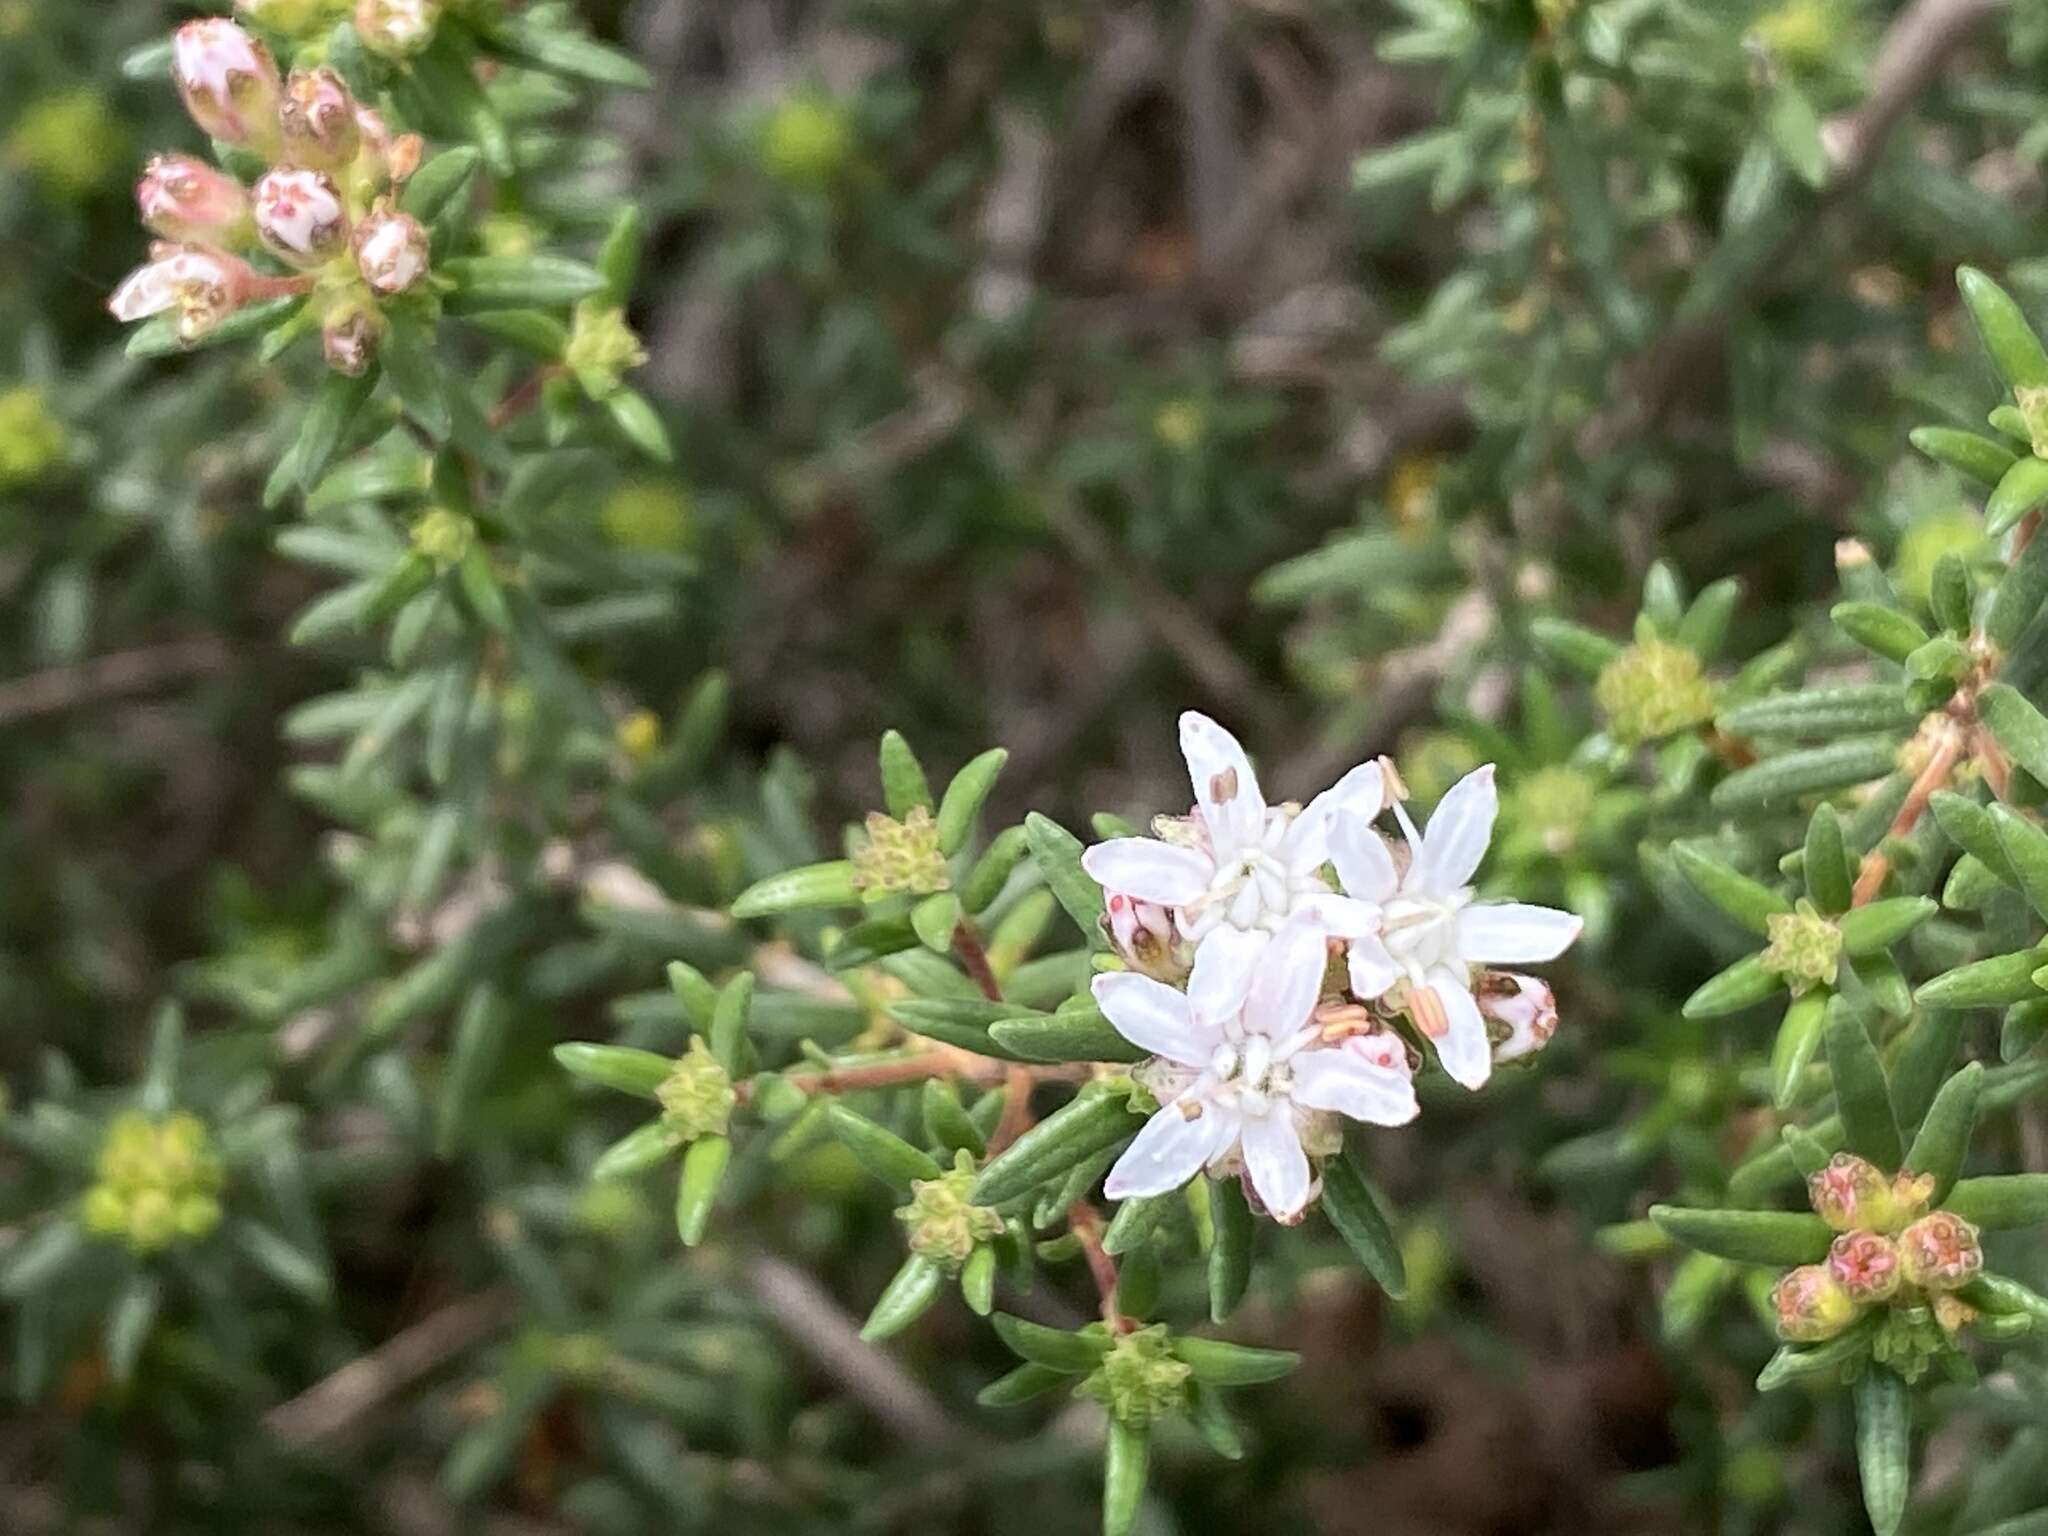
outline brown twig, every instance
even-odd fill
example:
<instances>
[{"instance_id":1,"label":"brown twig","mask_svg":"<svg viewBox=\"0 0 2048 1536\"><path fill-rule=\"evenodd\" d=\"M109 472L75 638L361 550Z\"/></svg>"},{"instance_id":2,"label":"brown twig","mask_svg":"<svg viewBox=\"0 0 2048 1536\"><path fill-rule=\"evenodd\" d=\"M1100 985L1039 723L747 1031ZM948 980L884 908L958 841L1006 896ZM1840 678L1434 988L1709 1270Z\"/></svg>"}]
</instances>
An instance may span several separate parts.
<instances>
[{"instance_id":1,"label":"brown twig","mask_svg":"<svg viewBox=\"0 0 2048 1536\"><path fill-rule=\"evenodd\" d=\"M117 652L72 665L43 671L0 684L0 726L125 695L147 691L160 685L215 671L228 663L230 652L225 641L209 635Z\"/></svg>"},{"instance_id":2,"label":"brown twig","mask_svg":"<svg viewBox=\"0 0 2048 1536\"><path fill-rule=\"evenodd\" d=\"M1116 1263L1102 1244L1103 1224L1102 1217L1092 1204L1084 1200L1075 1203L1067 1212L1069 1227L1081 1245L1099 1295L1103 1319L1114 1331L1129 1332L1135 1327L1134 1321L1122 1314L1117 1297L1119 1278Z\"/></svg>"},{"instance_id":3,"label":"brown twig","mask_svg":"<svg viewBox=\"0 0 2048 1536\"><path fill-rule=\"evenodd\" d=\"M538 403L547 384L565 371L560 364L548 364L537 368L505 395L489 414L488 423L493 430L501 429Z\"/></svg>"},{"instance_id":4,"label":"brown twig","mask_svg":"<svg viewBox=\"0 0 2048 1536\"><path fill-rule=\"evenodd\" d=\"M956 924L952 937L952 944L956 955L985 997L993 1002L1001 1003L1004 999L985 948L973 926L964 917Z\"/></svg>"},{"instance_id":5,"label":"brown twig","mask_svg":"<svg viewBox=\"0 0 2048 1536\"><path fill-rule=\"evenodd\" d=\"M1889 841L1910 834L1926 810L1933 793L1942 788L1962 756L1970 730L1951 720L1909 789L1905 800L1882 838L1861 861L1852 894L1852 907L1864 906L1876 897L1891 869L1891 860L1884 848Z\"/></svg>"}]
</instances>

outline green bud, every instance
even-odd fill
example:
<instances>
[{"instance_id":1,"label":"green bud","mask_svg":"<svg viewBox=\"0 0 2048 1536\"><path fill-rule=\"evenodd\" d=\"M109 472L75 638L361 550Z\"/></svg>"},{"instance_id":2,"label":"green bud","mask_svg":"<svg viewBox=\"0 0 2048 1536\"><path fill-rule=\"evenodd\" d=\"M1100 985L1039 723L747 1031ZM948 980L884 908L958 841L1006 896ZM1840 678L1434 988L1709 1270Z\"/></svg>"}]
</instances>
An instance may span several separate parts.
<instances>
[{"instance_id":1,"label":"green bud","mask_svg":"<svg viewBox=\"0 0 2048 1536\"><path fill-rule=\"evenodd\" d=\"M1767 919L1769 942L1759 958L1764 970L1783 979L1795 998L1818 985L1832 985L1836 979L1843 947L1842 935L1836 924L1820 914L1810 901L1801 899L1791 913L1771 914Z\"/></svg>"},{"instance_id":2,"label":"green bud","mask_svg":"<svg viewBox=\"0 0 2048 1536\"><path fill-rule=\"evenodd\" d=\"M917 805L899 821L876 811L866 818L864 837L854 856L855 882L867 901L895 894L926 895L949 888L950 881L936 823L929 809Z\"/></svg>"},{"instance_id":3,"label":"green bud","mask_svg":"<svg viewBox=\"0 0 2048 1536\"><path fill-rule=\"evenodd\" d=\"M1790 1342L1817 1342L1834 1336L1854 1321L1859 1308L1847 1287L1824 1265L1804 1265L1787 1272L1775 1286L1770 1297L1777 1316L1780 1335Z\"/></svg>"},{"instance_id":4,"label":"green bud","mask_svg":"<svg viewBox=\"0 0 2048 1536\"><path fill-rule=\"evenodd\" d=\"M1714 685L1703 675L1700 657L1691 650L1645 632L1629 647L1603 667L1595 685L1595 698L1615 739L1632 746L1661 739L1711 720L1715 711Z\"/></svg>"},{"instance_id":5,"label":"green bud","mask_svg":"<svg viewBox=\"0 0 2048 1536\"><path fill-rule=\"evenodd\" d=\"M563 361L588 396L601 400L620 389L625 373L644 365L648 356L636 333L626 323L622 308L593 297L577 303Z\"/></svg>"},{"instance_id":6,"label":"green bud","mask_svg":"<svg viewBox=\"0 0 2048 1536\"><path fill-rule=\"evenodd\" d=\"M1966 1284L1982 1270L1983 1254L1976 1227L1949 1211L1936 1211L1912 1223L1900 1234L1898 1244L1906 1280L1926 1290L1949 1291Z\"/></svg>"},{"instance_id":7,"label":"green bud","mask_svg":"<svg viewBox=\"0 0 2048 1536\"><path fill-rule=\"evenodd\" d=\"M1164 1415L1185 1409L1192 1368L1173 1354L1166 1326L1155 1325L1117 1336L1095 1371L1083 1380L1079 1391L1102 1404L1116 1423L1129 1427L1144 1427Z\"/></svg>"},{"instance_id":8,"label":"green bud","mask_svg":"<svg viewBox=\"0 0 2048 1536\"><path fill-rule=\"evenodd\" d=\"M474 522L468 517L447 508L436 507L423 514L411 525L410 538L413 550L430 562L438 573L445 574L459 564L475 544L476 530Z\"/></svg>"},{"instance_id":9,"label":"green bud","mask_svg":"<svg viewBox=\"0 0 2048 1536\"><path fill-rule=\"evenodd\" d=\"M963 1152L957 1155L954 1168L935 1179L912 1181L912 1200L894 1213L907 1229L910 1252L956 1274L980 1246L1001 1235L1005 1224L1000 1214L988 1207L974 1204L969 1197L975 1177L972 1158Z\"/></svg>"},{"instance_id":10,"label":"green bud","mask_svg":"<svg viewBox=\"0 0 2048 1536\"><path fill-rule=\"evenodd\" d=\"M662 1126L684 1142L726 1134L737 1095L727 1072L714 1057L702 1035L692 1038L688 1051L676 1060L673 1071L658 1087L655 1094L662 1106Z\"/></svg>"}]
</instances>

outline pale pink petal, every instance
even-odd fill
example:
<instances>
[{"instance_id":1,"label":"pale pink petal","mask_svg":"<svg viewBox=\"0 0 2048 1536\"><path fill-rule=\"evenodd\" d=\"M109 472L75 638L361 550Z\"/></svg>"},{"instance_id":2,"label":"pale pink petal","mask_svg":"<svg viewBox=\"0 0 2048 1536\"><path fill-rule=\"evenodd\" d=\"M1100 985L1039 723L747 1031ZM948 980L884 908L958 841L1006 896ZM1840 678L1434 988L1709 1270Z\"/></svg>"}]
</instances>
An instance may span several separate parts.
<instances>
[{"instance_id":1,"label":"pale pink petal","mask_svg":"<svg viewBox=\"0 0 2048 1536\"><path fill-rule=\"evenodd\" d=\"M115 318L127 323L151 316L171 307L176 301L171 261L157 260L138 268L121 283L109 300L109 309Z\"/></svg>"},{"instance_id":2,"label":"pale pink petal","mask_svg":"<svg viewBox=\"0 0 2048 1536\"><path fill-rule=\"evenodd\" d=\"M1349 939L1376 935L1382 928L1383 914L1379 905L1331 893L1306 896L1297 900L1293 913L1312 921L1330 936Z\"/></svg>"},{"instance_id":3,"label":"pale pink petal","mask_svg":"<svg viewBox=\"0 0 2048 1536\"><path fill-rule=\"evenodd\" d=\"M1382 996L1405 974L1378 937L1367 936L1354 939L1349 946L1349 971L1352 990L1359 998L1370 1001Z\"/></svg>"},{"instance_id":4,"label":"pale pink petal","mask_svg":"<svg viewBox=\"0 0 2048 1536\"><path fill-rule=\"evenodd\" d=\"M1195 901L1204 893L1213 874L1213 863L1197 851L1149 838L1120 838L1090 846L1082 855L1082 867L1103 889L1166 906L1180 906Z\"/></svg>"},{"instance_id":5,"label":"pale pink petal","mask_svg":"<svg viewBox=\"0 0 2048 1536\"><path fill-rule=\"evenodd\" d=\"M1236 1019L1242 1011L1257 963L1270 942L1270 936L1262 931L1245 930L1225 926L1213 930L1199 942L1188 983L1188 1001L1195 1019L1219 1027L1226 1021Z\"/></svg>"},{"instance_id":6,"label":"pale pink petal","mask_svg":"<svg viewBox=\"0 0 2048 1536\"><path fill-rule=\"evenodd\" d=\"M1485 1023L1477 1003L1462 978L1443 968L1430 972L1429 982L1442 1004L1449 1025L1445 1033L1431 1041L1447 1074L1466 1088L1476 1090L1488 1080L1494 1062Z\"/></svg>"},{"instance_id":7,"label":"pale pink petal","mask_svg":"<svg viewBox=\"0 0 2048 1536\"><path fill-rule=\"evenodd\" d=\"M1328 956L1327 936L1313 921L1298 917L1285 924L1272 938L1254 968L1244 1010L1246 1029L1282 1040L1305 1022L1321 994Z\"/></svg>"},{"instance_id":8,"label":"pale pink petal","mask_svg":"<svg viewBox=\"0 0 2048 1536\"><path fill-rule=\"evenodd\" d=\"M1096 976L1090 987L1099 1008L1119 1034L1141 1049L1191 1067L1205 1066L1223 1038L1217 1026L1194 1019L1186 994L1153 979L1133 972L1117 972Z\"/></svg>"},{"instance_id":9,"label":"pale pink petal","mask_svg":"<svg viewBox=\"0 0 2048 1536\"><path fill-rule=\"evenodd\" d=\"M1582 920L1571 913L1536 905L1517 903L1492 903L1471 905L1459 913L1456 923L1458 949L1463 958L1474 963L1540 962L1554 959L1575 941L1583 926Z\"/></svg>"},{"instance_id":10,"label":"pale pink petal","mask_svg":"<svg viewBox=\"0 0 2048 1536\"><path fill-rule=\"evenodd\" d=\"M1386 1126L1404 1125L1420 1112L1410 1074L1402 1067L1382 1064L1344 1045L1301 1051L1290 1060L1293 1077L1292 1098L1299 1105L1336 1112L1357 1121Z\"/></svg>"},{"instance_id":11,"label":"pale pink petal","mask_svg":"<svg viewBox=\"0 0 2048 1536\"><path fill-rule=\"evenodd\" d=\"M1190 1102L1202 1112L1190 1120L1179 1102L1164 1105L1148 1121L1111 1169L1103 1188L1107 1197L1118 1200L1163 1195L1185 1184L1227 1147L1236 1130L1236 1116L1211 1104Z\"/></svg>"},{"instance_id":12,"label":"pale pink petal","mask_svg":"<svg viewBox=\"0 0 2048 1536\"><path fill-rule=\"evenodd\" d=\"M1241 1150L1247 1177L1263 1205L1277 1219L1288 1224L1298 1217L1308 1202L1312 1174L1291 1115L1278 1106L1269 1114L1245 1117L1241 1130Z\"/></svg>"},{"instance_id":13,"label":"pale pink petal","mask_svg":"<svg viewBox=\"0 0 2048 1536\"><path fill-rule=\"evenodd\" d=\"M1180 717L1179 735L1200 814L1209 829L1218 865L1228 863L1238 851L1255 846L1263 833L1266 807L1252 766L1237 738L1205 715L1191 710Z\"/></svg>"},{"instance_id":14,"label":"pale pink petal","mask_svg":"<svg viewBox=\"0 0 2048 1536\"><path fill-rule=\"evenodd\" d=\"M1487 764L1460 779L1443 797L1429 819L1404 886L1409 889L1447 894L1470 884L1490 841L1498 807L1494 765Z\"/></svg>"},{"instance_id":15,"label":"pale pink petal","mask_svg":"<svg viewBox=\"0 0 2048 1536\"><path fill-rule=\"evenodd\" d=\"M1378 762L1360 764L1309 803L1288 828L1280 851L1290 873L1300 875L1313 872L1329 860L1329 839L1338 820L1353 817L1369 823L1384 809L1384 774Z\"/></svg>"},{"instance_id":16,"label":"pale pink petal","mask_svg":"<svg viewBox=\"0 0 2048 1536\"><path fill-rule=\"evenodd\" d=\"M1385 840L1363 819L1347 815L1338 818L1329 835L1330 854L1346 894L1363 901L1383 903L1395 895L1399 882L1392 855Z\"/></svg>"}]
</instances>

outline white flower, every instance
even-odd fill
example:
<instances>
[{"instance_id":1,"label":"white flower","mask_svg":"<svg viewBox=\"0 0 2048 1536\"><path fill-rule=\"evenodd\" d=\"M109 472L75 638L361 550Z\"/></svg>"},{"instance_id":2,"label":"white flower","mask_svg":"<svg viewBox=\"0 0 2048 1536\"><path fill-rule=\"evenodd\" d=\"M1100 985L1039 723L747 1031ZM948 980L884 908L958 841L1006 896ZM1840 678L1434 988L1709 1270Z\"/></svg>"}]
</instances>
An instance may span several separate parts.
<instances>
[{"instance_id":1,"label":"white flower","mask_svg":"<svg viewBox=\"0 0 2048 1536\"><path fill-rule=\"evenodd\" d=\"M208 247L159 242L152 246L150 262L130 274L110 297L109 308L114 317L127 323L176 309L180 339L193 342L262 291L262 280L241 259Z\"/></svg>"},{"instance_id":2,"label":"white flower","mask_svg":"<svg viewBox=\"0 0 2048 1536\"><path fill-rule=\"evenodd\" d=\"M305 168L277 167L266 173L254 186L254 211L257 232L265 247L289 265L306 269L323 264L345 247L350 235L347 207L335 183L321 172Z\"/></svg>"},{"instance_id":3,"label":"white flower","mask_svg":"<svg viewBox=\"0 0 2048 1536\"><path fill-rule=\"evenodd\" d=\"M179 27L173 39L172 73L189 113L203 131L227 143L250 146L264 153L278 141L276 115L282 88L276 65L264 45L231 21L216 17L188 21Z\"/></svg>"},{"instance_id":4,"label":"white flower","mask_svg":"<svg viewBox=\"0 0 2048 1536\"><path fill-rule=\"evenodd\" d=\"M1162 1104L1111 1170L1104 1190L1114 1199L1159 1195L1179 1187L1201 1171L1239 1161L1259 1201L1282 1223L1297 1220L1315 1191L1303 1137L1326 1112L1381 1125L1404 1124L1419 1112L1404 1047L1389 1034L1328 1042L1312 1018L1322 990L1328 951L1325 934L1305 915L1271 935L1221 928L1199 949L1186 993L1130 971L1097 976L1091 987L1097 1002L1118 1033L1159 1058L1145 1076Z\"/></svg>"},{"instance_id":5,"label":"white flower","mask_svg":"<svg viewBox=\"0 0 2048 1536\"><path fill-rule=\"evenodd\" d=\"M355 252L359 270L373 291L387 296L405 292L426 275L429 263L429 238L424 227L414 217L379 203L359 225L355 235Z\"/></svg>"},{"instance_id":6,"label":"white flower","mask_svg":"<svg viewBox=\"0 0 2048 1536\"><path fill-rule=\"evenodd\" d=\"M1510 972L1489 972L1478 981L1476 994L1483 1016L1506 1027L1507 1035L1493 1046L1493 1060L1498 1064L1520 1059L1544 1049L1554 1034L1558 1023L1555 995L1549 984L1536 977Z\"/></svg>"},{"instance_id":7,"label":"white flower","mask_svg":"<svg viewBox=\"0 0 2048 1536\"><path fill-rule=\"evenodd\" d=\"M1408 867L1400 873L1385 841L1361 818L1345 817L1330 835L1330 852L1347 895L1378 909L1378 929L1351 933L1349 964L1353 990L1363 1000L1391 997L1432 1041L1445 1070L1460 1084L1475 1089L1486 1081L1494 1064L1485 1023L1473 989L1473 968L1493 963L1538 962L1556 958L1577 938L1583 923L1569 912L1519 903L1475 903L1470 882L1488 846L1498 809L1492 764L1465 776L1445 794L1423 832L1417 832L1399 803L1393 807L1411 846Z\"/></svg>"},{"instance_id":8,"label":"white flower","mask_svg":"<svg viewBox=\"0 0 2048 1536\"><path fill-rule=\"evenodd\" d=\"M1122 838L1099 843L1084 852L1083 867L1105 890L1174 909L1182 931L1198 943L1223 927L1270 932L1304 909L1319 912L1332 932L1364 931L1370 915L1333 893L1320 871L1329 858L1328 833L1340 809L1370 821L1385 801L1382 772L1377 762L1356 767L1305 807L1267 806L1251 764L1236 737L1207 717L1191 710L1180 717L1180 740L1196 796L1195 815L1171 830L1186 829L1184 839Z\"/></svg>"}]
</instances>

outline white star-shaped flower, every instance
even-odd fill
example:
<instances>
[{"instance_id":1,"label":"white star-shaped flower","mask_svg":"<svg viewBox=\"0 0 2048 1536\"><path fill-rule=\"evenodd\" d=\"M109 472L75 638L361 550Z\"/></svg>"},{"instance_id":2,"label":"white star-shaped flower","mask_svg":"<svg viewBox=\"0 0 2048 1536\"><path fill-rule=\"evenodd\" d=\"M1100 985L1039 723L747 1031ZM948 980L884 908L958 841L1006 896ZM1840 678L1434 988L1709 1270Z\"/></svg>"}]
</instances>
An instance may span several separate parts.
<instances>
[{"instance_id":1,"label":"white star-shaped flower","mask_svg":"<svg viewBox=\"0 0 2048 1536\"><path fill-rule=\"evenodd\" d=\"M1104 1189L1114 1200L1163 1194L1184 1184L1204 1168L1224 1168L1238 1160L1260 1202L1282 1223L1297 1220L1314 1193L1314 1179L1302 1139L1318 1116L1329 1113L1379 1125L1402 1125L1419 1113L1405 1047L1389 1033L1327 1041L1312 1018L1321 995L1328 953L1326 936L1313 919L1304 915L1271 935L1223 928L1199 948L1186 993L1130 971L1097 976L1091 986L1098 1005L1120 1034L1158 1058L1143 1074L1162 1104L1111 1170Z\"/></svg>"},{"instance_id":2,"label":"white star-shaped flower","mask_svg":"<svg viewBox=\"0 0 2048 1536\"><path fill-rule=\"evenodd\" d=\"M1270 933L1303 910L1321 912L1332 931L1352 931L1371 916L1333 893L1321 871L1329 859L1329 831L1341 809L1370 821L1384 805L1383 775L1378 763L1359 765L1305 807L1267 805L1250 762L1236 737L1205 715L1190 711L1180 717L1180 740L1197 801L1184 841L1124 837L1097 844L1084 852L1083 868L1108 891L1173 909L1182 932L1198 943L1223 927Z\"/></svg>"},{"instance_id":3,"label":"white star-shaped flower","mask_svg":"<svg viewBox=\"0 0 2048 1536\"><path fill-rule=\"evenodd\" d=\"M1488 1079L1494 1062L1485 1022L1472 988L1474 968L1492 964L1538 962L1556 958L1578 937L1583 922L1569 912L1523 903L1476 903L1470 882L1488 847L1498 807L1492 764L1463 777L1443 798L1420 833L1397 802L1393 808L1411 845L1408 868L1398 872L1391 850L1364 818L1345 817L1330 834L1330 852L1345 893L1378 910L1377 930L1350 933L1349 964L1353 990L1362 999L1391 998L1432 1042L1447 1073L1464 1086L1476 1089Z\"/></svg>"}]
</instances>

